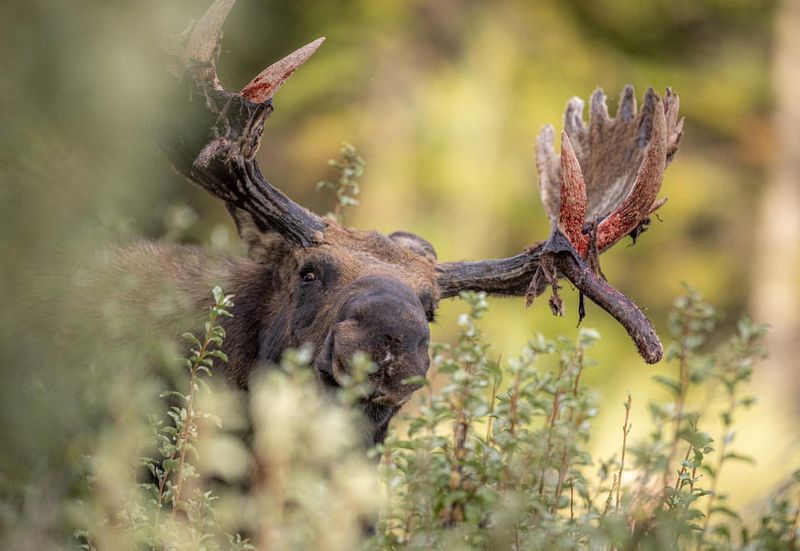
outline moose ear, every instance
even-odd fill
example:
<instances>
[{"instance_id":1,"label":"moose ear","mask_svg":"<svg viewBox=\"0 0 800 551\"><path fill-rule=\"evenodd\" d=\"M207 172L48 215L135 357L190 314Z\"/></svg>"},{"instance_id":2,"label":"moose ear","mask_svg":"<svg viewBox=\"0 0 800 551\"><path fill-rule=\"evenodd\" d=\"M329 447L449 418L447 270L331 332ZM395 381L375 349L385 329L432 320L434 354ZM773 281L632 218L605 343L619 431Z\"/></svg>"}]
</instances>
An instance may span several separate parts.
<instances>
[{"instance_id":1,"label":"moose ear","mask_svg":"<svg viewBox=\"0 0 800 551\"><path fill-rule=\"evenodd\" d=\"M241 240L245 247L248 257L252 260L263 263L274 262L276 258L283 256L291 251L291 246L278 232L267 227L262 227L247 211L238 208L229 203L225 203L234 221Z\"/></svg>"},{"instance_id":2,"label":"moose ear","mask_svg":"<svg viewBox=\"0 0 800 551\"><path fill-rule=\"evenodd\" d=\"M408 249L435 262L437 259L437 255L433 246L426 240L412 233L401 231L396 231L389 235L389 238L399 245Z\"/></svg>"}]
</instances>

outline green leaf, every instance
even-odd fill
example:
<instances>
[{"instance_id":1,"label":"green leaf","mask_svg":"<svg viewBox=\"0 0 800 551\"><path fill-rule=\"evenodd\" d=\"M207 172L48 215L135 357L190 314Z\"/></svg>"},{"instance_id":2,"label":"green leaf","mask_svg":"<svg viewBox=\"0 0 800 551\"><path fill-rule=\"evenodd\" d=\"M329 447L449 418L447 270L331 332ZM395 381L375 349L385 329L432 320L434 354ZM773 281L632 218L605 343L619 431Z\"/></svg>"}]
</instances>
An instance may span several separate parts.
<instances>
[{"instance_id":1,"label":"green leaf","mask_svg":"<svg viewBox=\"0 0 800 551\"><path fill-rule=\"evenodd\" d=\"M729 452L724 455L723 461L729 461L727 460L735 461L739 461L751 464L755 464L755 459L750 456L741 454L734 452Z\"/></svg>"},{"instance_id":2,"label":"green leaf","mask_svg":"<svg viewBox=\"0 0 800 551\"><path fill-rule=\"evenodd\" d=\"M200 341L193 333L189 332L186 332L182 334L182 338L190 342L198 347L202 346Z\"/></svg>"},{"instance_id":3,"label":"green leaf","mask_svg":"<svg viewBox=\"0 0 800 551\"><path fill-rule=\"evenodd\" d=\"M741 521L741 517L738 513L727 507L719 505L712 507L710 514L716 513L720 513L725 515L737 521Z\"/></svg>"},{"instance_id":4,"label":"green leaf","mask_svg":"<svg viewBox=\"0 0 800 551\"><path fill-rule=\"evenodd\" d=\"M225 353L220 350L212 350L208 352L209 355L217 358L226 363L228 362L228 357Z\"/></svg>"},{"instance_id":5,"label":"green leaf","mask_svg":"<svg viewBox=\"0 0 800 551\"><path fill-rule=\"evenodd\" d=\"M674 393L672 394L679 395L681 391L681 387L679 381L663 375L653 375L652 379L666 387Z\"/></svg>"},{"instance_id":6,"label":"green leaf","mask_svg":"<svg viewBox=\"0 0 800 551\"><path fill-rule=\"evenodd\" d=\"M165 459L162 463L162 467L165 474L173 472L179 468L180 464L179 460L175 459Z\"/></svg>"},{"instance_id":7,"label":"green leaf","mask_svg":"<svg viewBox=\"0 0 800 551\"><path fill-rule=\"evenodd\" d=\"M709 444L713 442L713 438L706 432L702 431L685 430L680 432L680 437L692 445L693 448L702 450Z\"/></svg>"}]
</instances>

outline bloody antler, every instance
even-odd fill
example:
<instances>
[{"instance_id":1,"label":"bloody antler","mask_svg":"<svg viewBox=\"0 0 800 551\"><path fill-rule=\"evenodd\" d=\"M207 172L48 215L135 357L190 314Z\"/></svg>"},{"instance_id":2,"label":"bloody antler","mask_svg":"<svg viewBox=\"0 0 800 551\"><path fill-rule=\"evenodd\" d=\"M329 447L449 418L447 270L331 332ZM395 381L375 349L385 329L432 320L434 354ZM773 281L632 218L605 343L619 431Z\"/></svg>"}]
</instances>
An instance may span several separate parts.
<instances>
[{"instance_id":1,"label":"bloody antler","mask_svg":"<svg viewBox=\"0 0 800 551\"><path fill-rule=\"evenodd\" d=\"M583 225L597 221L596 240L598 250L603 251L639 227L662 202L655 202L662 181L665 168L676 152L682 133L683 120L678 120L679 98L668 88L663 102L651 87L646 91L643 109L637 113L633 88L629 85L623 89L617 116L609 119L604 92L598 89L592 96L589 126L585 127L582 120L583 102L577 97L569 101L565 115L565 130L562 134L562 153L559 160L554 151L552 126L546 126L541 133L537 145L537 162L542 200L551 223L558 220L560 228L570 237L583 233ZM570 240L579 253L584 257L588 240L578 237ZM560 207L565 195L568 203L566 210Z\"/></svg>"},{"instance_id":2,"label":"bloody antler","mask_svg":"<svg viewBox=\"0 0 800 551\"><path fill-rule=\"evenodd\" d=\"M665 169L677 150L682 133L682 120L678 119L679 98L668 89L664 101L651 89L647 89L642 110L637 113L633 87L627 85L623 91L617 116L609 119L603 92L599 89L592 95L590 121L587 129L582 120L583 102L575 97L567 105L560 156L553 149L554 129L549 125L542 130L536 148L541 198L553 229L548 240L530 247L526 253L507 259L439 264L438 271L443 296L451 296L462 290L480 290L511 295L527 295L529 303L549 285L553 288L552 310L560 314L563 308L558 292L558 277L567 277L578 290L608 312L625 327L645 361L653 364L662 358L663 349L651 322L632 300L607 283L600 272L597 255L627 235L637 236L649 222L649 215L666 201L656 201Z\"/></svg>"}]
</instances>

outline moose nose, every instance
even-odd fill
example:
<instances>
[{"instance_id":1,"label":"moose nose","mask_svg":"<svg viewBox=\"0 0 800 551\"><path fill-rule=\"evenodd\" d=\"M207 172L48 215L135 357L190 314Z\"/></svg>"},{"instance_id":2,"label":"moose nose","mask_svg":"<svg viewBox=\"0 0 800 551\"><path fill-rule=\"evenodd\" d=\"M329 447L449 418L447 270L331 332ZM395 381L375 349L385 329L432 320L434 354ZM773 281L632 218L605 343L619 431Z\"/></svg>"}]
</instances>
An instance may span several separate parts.
<instances>
[{"instance_id":1,"label":"moose nose","mask_svg":"<svg viewBox=\"0 0 800 551\"><path fill-rule=\"evenodd\" d=\"M368 354L378 369L368 378L375 391L374 402L398 405L406 401L414 391L422 386L419 381L407 383L408 378L425 376L429 363L427 346L429 335L427 320L419 300L409 287L398 281L389 278L371 277L358 282L349 298L342 306L338 315L333 338L336 357L339 363L346 362L358 351Z\"/></svg>"}]
</instances>

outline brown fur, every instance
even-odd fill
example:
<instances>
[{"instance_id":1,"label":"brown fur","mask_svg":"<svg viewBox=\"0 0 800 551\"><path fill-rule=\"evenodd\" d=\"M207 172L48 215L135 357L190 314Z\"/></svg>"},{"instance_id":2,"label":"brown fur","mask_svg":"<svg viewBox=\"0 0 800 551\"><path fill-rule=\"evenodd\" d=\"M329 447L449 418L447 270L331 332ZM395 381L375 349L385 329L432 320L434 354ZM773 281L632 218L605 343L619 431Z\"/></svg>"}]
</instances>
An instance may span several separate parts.
<instances>
[{"instance_id":1,"label":"brown fur","mask_svg":"<svg viewBox=\"0 0 800 551\"><path fill-rule=\"evenodd\" d=\"M181 305L200 314L210 305L210 288L219 284L226 292L234 295L233 319L226 322L227 336L224 349L229 357L226 372L230 380L243 388L258 361L275 362L285 348L310 344L316 351L320 350L333 324L337 310L343 301L337 294L358 280L368 276L385 277L402 283L418 296L427 294L434 310L439 300L435 277L435 254L429 244L410 234L403 233L390 238L377 232L353 230L330 221L319 245L307 249L291 247L276 233L259 231L241 212L236 215L237 224L249 258L217 257L200 248L159 243L143 242L120 251L117 263L120 269L135 276L137 283L128 293L135 303L145 304L155 299L146 289L162 289L166 284L180 291ZM290 330L297 314L292 308L299 283L301 266L315 258L334 263L338 271L338 279L325 289L325 299L316 311L309 326L295 333ZM172 322L172 315L163 321Z\"/></svg>"}]
</instances>

